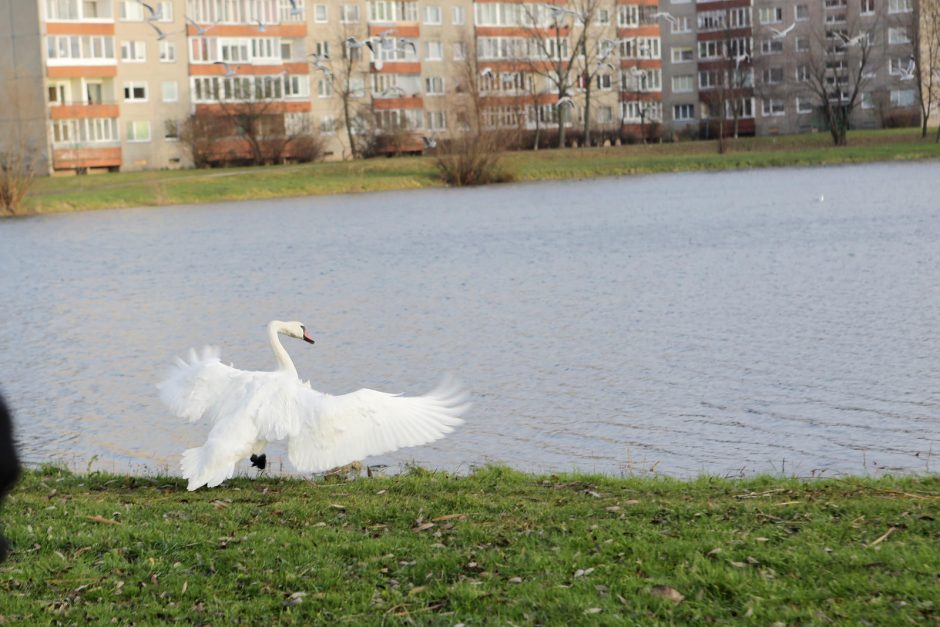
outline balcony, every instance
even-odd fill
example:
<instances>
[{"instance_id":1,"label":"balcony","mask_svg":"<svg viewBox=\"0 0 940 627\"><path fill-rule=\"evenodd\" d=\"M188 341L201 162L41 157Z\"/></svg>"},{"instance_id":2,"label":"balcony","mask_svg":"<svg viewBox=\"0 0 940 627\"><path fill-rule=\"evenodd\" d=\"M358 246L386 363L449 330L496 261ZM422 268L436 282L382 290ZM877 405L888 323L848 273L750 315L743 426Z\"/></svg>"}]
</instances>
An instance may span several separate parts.
<instances>
[{"instance_id":1,"label":"balcony","mask_svg":"<svg viewBox=\"0 0 940 627\"><path fill-rule=\"evenodd\" d=\"M77 101L76 102L54 103L49 106L49 110L50 118L54 120L96 118L117 118L119 114L119 106L113 103L89 102Z\"/></svg>"}]
</instances>

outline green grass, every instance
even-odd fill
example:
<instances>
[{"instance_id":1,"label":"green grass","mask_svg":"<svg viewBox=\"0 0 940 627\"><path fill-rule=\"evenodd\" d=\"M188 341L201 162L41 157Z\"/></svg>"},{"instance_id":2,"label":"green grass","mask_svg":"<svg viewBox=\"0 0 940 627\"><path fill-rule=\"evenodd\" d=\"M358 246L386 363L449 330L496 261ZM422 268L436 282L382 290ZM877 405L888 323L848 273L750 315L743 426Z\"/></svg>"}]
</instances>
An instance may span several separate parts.
<instances>
[{"instance_id":1,"label":"green grass","mask_svg":"<svg viewBox=\"0 0 940 627\"><path fill-rule=\"evenodd\" d=\"M75 177L48 177L37 180L26 202L30 210L45 213L92 209L209 202L437 187L442 186L432 157L401 157L315 164L209 170L156 171ZM705 141L598 148L512 152L505 156L506 169L516 181L549 180L687 171L818 165L940 158L940 144L920 139L916 129L850 132L850 146L833 148L828 135L823 133L767 138L744 138L731 142L731 152L718 155L715 141Z\"/></svg>"},{"instance_id":2,"label":"green grass","mask_svg":"<svg viewBox=\"0 0 940 627\"><path fill-rule=\"evenodd\" d=\"M940 476L802 481L767 477L742 480L533 476L492 466L465 477L418 471L396 477L329 483L292 479L236 480L219 488L188 493L180 479L75 474L51 468L28 473L10 497L2 516L16 552L0 568L0 617L13 624L135 623L148 624L177 620L202 624L399 624L654 624L753 623L936 624L940 617L938 578L940 565Z\"/></svg>"}]
</instances>

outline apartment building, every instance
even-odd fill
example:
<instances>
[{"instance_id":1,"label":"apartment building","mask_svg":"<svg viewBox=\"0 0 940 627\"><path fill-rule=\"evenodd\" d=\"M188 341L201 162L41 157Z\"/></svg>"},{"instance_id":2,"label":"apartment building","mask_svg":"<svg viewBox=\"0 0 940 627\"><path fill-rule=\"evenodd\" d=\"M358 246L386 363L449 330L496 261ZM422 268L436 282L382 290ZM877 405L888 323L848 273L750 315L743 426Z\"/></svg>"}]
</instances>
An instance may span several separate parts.
<instances>
[{"instance_id":1,"label":"apartment building","mask_svg":"<svg viewBox=\"0 0 940 627\"><path fill-rule=\"evenodd\" d=\"M828 124L821 112L824 102L853 103L851 127L864 128L915 124L918 118L916 101L917 91L910 74L912 33L919 27L914 21L913 0L812 0L668 0L671 28L664 32L664 47L669 51L665 65L667 110L666 127L673 134L713 137L717 134L766 135L825 130Z\"/></svg>"},{"instance_id":2,"label":"apartment building","mask_svg":"<svg viewBox=\"0 0 940 627\"><path fill-rule=\"evenodd\" d=\"M285 140L315 133L329 158L346 158L368 151L419 151L467 125L465 104L472 94L483 126L553 134L561 119L571 141L602 140L786 133L824 128L819 98L800 78L820 63L834 96L858 83L860 94L852 123L857 129L916 121L915 91L909 77L912 0L584 0L537 2L502 0L23 0L5 3L0 24L0 83L8 104L0 110L0 139L37 147L52 171L121 170L185 167L192 163L191 138L220 130L205 125L215 119L227 122L201 158L209 162L238 162L256 152L277 150L278 158L303 158L303 142ZM856 81L844 70L858 65L859 35L870 52Z\"/></svg>"}]
</instances>

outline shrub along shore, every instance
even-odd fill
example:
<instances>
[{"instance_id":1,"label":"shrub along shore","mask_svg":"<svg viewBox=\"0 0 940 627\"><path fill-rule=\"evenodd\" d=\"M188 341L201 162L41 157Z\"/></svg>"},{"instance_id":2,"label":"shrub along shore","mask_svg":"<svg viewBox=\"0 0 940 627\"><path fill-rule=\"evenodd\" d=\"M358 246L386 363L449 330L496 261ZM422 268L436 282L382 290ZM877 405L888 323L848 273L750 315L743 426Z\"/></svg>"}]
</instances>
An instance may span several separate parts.
<instances>
[{"instance_id":1,"label":"shrub along shore","mask_svg":"<svg viewBox=\"0 0 940 627\"><path fill-rule=\"evenodd\" d=\"M36 180L25 202L27 209L42 213L95 209L196 203L439 187L444 186L433 157L424 156L247 168L134 172L91 176L47 177ZM716 141L703 141L574 149L507 152L502 159L506 177L516 181L556 180L689 171L710 171L773 167L830 165L884 161L899 161L940 158L940 147L931 136L922 140L916 128L874 131L852 131L848 147L833 147L827 133L779 137L745 138L728 141L729 152L718 154Z\"/></svg>"},{"instance_id":2,"label":"shrub along shore","mask_svg":"<svg viewBox=\"0 0 940 627\"><path fill-rule=\"evenodd\" d=\"M237 479L215 489L188 493L182 479L71 473L54 467L28 472L10 496L1 517L15 551L0 568L0 624L132 623L291 624L688 624L744 622L759 624L903 624L940 622L937 592L940 565L940 480L939 476L803 480L767 477L733 480L704 477L694 480L558 475L534 476L489 466L463 477L417 470L393 477L315 482L297 478Z\"/></svg>"}]
</instances>

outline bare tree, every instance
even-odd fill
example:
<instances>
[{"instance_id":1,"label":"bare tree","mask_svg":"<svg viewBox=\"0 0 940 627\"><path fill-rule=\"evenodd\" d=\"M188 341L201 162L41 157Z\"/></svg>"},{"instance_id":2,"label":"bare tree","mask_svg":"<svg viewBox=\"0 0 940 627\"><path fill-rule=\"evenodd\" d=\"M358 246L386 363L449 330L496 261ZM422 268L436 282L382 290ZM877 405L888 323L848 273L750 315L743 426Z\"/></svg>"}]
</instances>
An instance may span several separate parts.
<instances>
[{"instance_id":1,"label":"bare tree","mask_svg":"<svg viewBox=\"0 0 940 627\"><path fill-rule=\"evenodd\" d=\"M591 126L592 94L595 83L604 80L611 86L619 73L619 67L610 62L616 59L616 53L619 47L616 40L611 38L614 34L613 27L616 5L612 2L605 2L601 0L581 0L576 11L587 18L583 20L583 35L580 39L580 53L578 57L578 80L584 92L583 125L583 139L586 146L591 145ZM602 11L606 16L606 20L601 19Z\"/></svg>"},{"instance_id":2,"label":"bare tree","mask_svg":"<svg viewBox=\"0 0 940 627\"><path fill-rule=\"evenodd\" d=\"M940 0L913 0L912 11L897 18L902 28L906 31L912 46L911 64L906 68L902 69L903 79L914 81L918 96L918 101L921 111L921 137L927 137L929 118L934 109L940 86ZM937 141L940 142L940 128L938 128Z\"/></svg>"},{"instance_id":3,"label":"bare tree","mask_svg":"<svg viewBox=\"0 0 940 627\"><path fill-rule=\"evenodd\" d=\"M209 111L197 109L179 125L179 140L189 153L194 167L199 168L204 168L208 167L217 160L217 147L219 141L230 134L226 121L222 118Z\"/></svg>"},{"instance_id":4,"label":"bare tree","mask_svg":"<svg viewBox=\"0 0 940 627\"><path fill-rule=\"evenodd\" d=\"M337 33L332 56L324 53L314 54L312 60L314 71L322 73L324 79L331 83L333 92L340 100L341 114L352 158L356 159L371 154L374 141L374 125L368 122L373 119L368 110L368 101L364 100L366 93L366 79L368 72L362 65L363 48L348 45L350 38L359 41L365 41L367 34L359 24L342 22Z\"/></svg>"},{"instance_id":5,"label":"bare tree","mask_svg":"<svg viewBox=\"0 0 940 627\"><path fill-rule=\"evenodd\" d=\"M814 100L830 132L834 145L846 145L853 111L860 103L863 92L872 81L875 68L874 43L874 34L881 21L879 16L873 16L864 22L856 15L850 15L844 25L834 25L809 21L799 32L804 33L807 27L809 50L797 52L796 89Z\"/></svg>"},{"instance_id":6,"label":"bare tree","mask_svg":"<svg viewBox=\"0 0 940 627\"><path fill-rule=\"evenodd\" d=\"M544 78L558 95L557 108L558 122L558 147L565 147L565 133L568 110L571 105L572 91L577 71L577 58L585 46L585 40L596 16L596 8L601 0L576 0L572 9L562 5L524 4L522 9L527 37L526 49L519 56L529 58L534 51L540 60L530 64L531 70Z\"/></svg>"}]
</instances>

